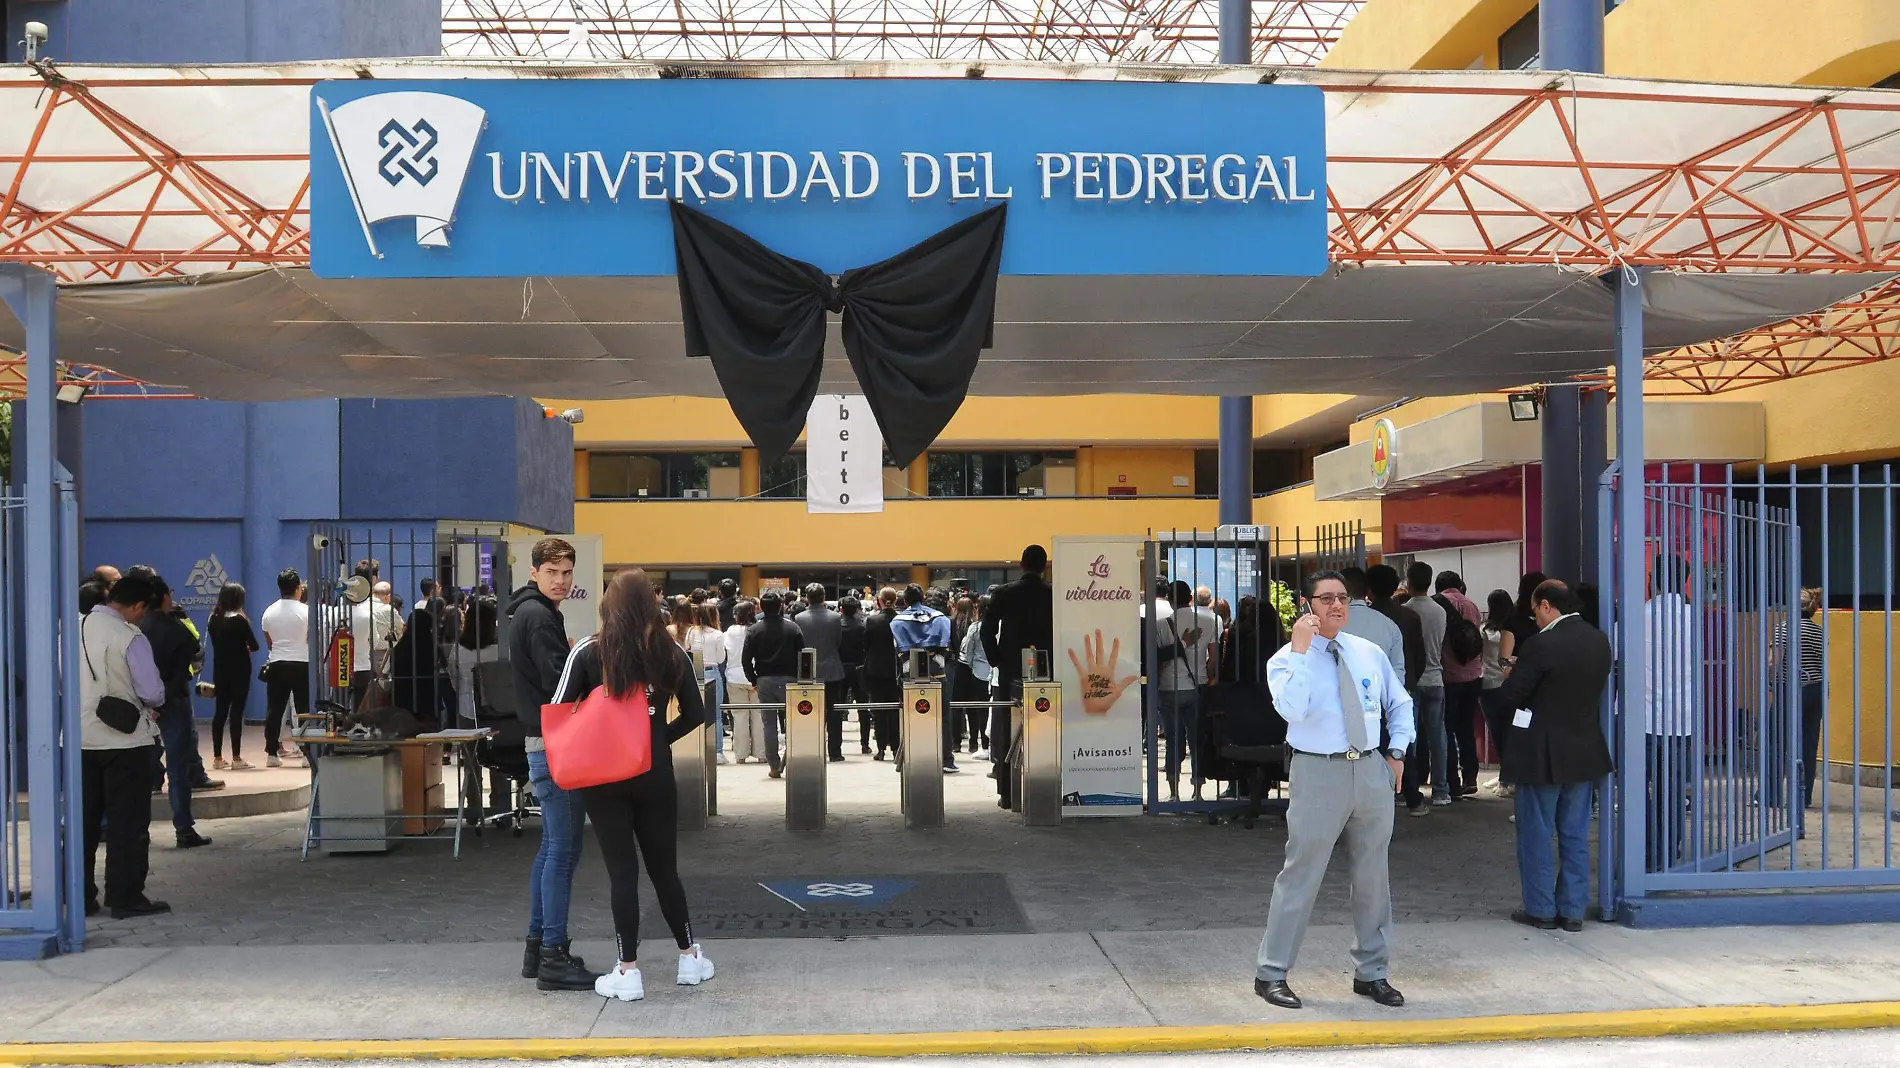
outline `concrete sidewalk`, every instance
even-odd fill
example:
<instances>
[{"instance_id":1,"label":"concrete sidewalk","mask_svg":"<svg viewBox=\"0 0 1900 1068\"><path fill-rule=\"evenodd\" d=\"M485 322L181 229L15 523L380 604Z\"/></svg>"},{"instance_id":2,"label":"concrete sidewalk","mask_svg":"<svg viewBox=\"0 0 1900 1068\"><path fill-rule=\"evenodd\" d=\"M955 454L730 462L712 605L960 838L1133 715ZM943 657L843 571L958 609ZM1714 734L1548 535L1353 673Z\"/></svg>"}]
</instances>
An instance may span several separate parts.
<instances>
[{"instance_id":1,"label":"concrete sidewalk","mask_svg":"<svg viewBox=\"0 0 1900 1068\"><path fill-rule=\"evenodd\" d=\"M1309 1007L1298 1014L1271 1009L1250 992L1258 929L885 938L716 940L705 943L720 975L702 988L676 987L664 937L650 944L647 1001L619 1004L585 993L542 993L517 976L519 947L509 943L260 946L103 949L38 963L0 964L0 1040L17 1043L673 1037L898 1033L1371 1022L1386 1024L1489 1016L1671 1009L1698 1006L1842 1004L1900 1000L1900 948L1887 927L1768 928L1638 931L1593 924L1581 935L1542 933L1497 920L1401 925L1396 934L1393 979L1411 1001L1403 1010L1386 1010L1350 993L1347 927L1314 928L1293 979ZM577 947L592 963L608 963L612 949L598 940Z\"/></svg>"}]
</instances>

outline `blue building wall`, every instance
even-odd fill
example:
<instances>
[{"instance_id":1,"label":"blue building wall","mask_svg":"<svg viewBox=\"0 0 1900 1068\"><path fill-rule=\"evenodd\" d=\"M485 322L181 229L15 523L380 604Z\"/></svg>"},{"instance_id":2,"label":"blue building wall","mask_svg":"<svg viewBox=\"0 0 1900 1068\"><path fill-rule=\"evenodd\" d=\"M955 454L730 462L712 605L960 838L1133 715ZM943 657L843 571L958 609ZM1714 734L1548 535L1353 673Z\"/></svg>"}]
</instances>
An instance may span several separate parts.
<instances>
[{"instance_id":1,"label":"blue building wall","mask_svg":"<svg viewBox=\"0 0 1900 1068\"><path fill-rule=\"evenodd\" d=\"M396 551L377 550L387 580L412 604L421 579L439 571L432 552L436 522L443 520L515 524L554 532L573 529L572 427L543 417L534 402L501 397L437 401L337 400L247 404L207 401L90 400L83 402L86 497L83 566L150 564L167 577L180 604L202 625L225 579L245 584L254 619L275 596L275 576L287 566L307 575L311 522L345 522Z\"/></svg>"},{"instance_id":2,"label":"blue building wall","mask_svg":"<svg viewBox=\"0 0 1900 1068\"><path fill-rule=\"evenodd\" d=\"M441 47L441 0L53 0L49 2L4 1L6 29L5 56L9 62L20 60L24 23L35 20L47 24L50 36L40 54L64 63L234 63L346 58L440 55Z\"/></svg>"}]
</instances>

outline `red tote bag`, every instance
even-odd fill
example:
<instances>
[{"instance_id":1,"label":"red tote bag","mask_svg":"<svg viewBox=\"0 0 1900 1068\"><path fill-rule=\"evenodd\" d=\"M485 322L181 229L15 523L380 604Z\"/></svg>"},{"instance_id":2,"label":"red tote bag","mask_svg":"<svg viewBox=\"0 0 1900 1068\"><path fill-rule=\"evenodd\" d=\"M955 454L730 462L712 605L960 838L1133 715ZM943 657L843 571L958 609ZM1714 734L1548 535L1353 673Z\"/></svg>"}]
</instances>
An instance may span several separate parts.
<instances>
[{"instance_id":1,"label":"red tote bag","mask_svg":"<svg viewBox=\"0 0 1900 1068\"><path fill-rule=\"evenodd\" d=\"M612 697L602 685L577 702L541 706L542 733L551 777L561 789L572 790L626 780L645 774L652 766L652 708L643 687L624 697Z\"/></svg>"}]
</instances>

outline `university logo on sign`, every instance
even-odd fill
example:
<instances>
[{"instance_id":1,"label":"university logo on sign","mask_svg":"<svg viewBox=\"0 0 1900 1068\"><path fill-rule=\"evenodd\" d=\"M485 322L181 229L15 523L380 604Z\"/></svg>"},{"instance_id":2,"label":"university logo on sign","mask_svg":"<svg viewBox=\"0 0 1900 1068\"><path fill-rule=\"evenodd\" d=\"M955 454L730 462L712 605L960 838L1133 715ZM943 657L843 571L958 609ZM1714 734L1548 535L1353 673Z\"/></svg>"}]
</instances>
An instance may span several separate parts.
<instances>
[{"instance_id":1,"label":"university logo on sign","mask_svg":"<svg viewBox=\"0 0 1900 1068\"><path fill-rule=\"evenodd\" d=\"M380 258L373 226L396 218L415 218L417 246L445 249L449 244L448 232L485 118L484 109L463 99L441 93L402 91L369 95L332 108L319 99L319 106L369 249Z\"/></svg>"}]
</instances>

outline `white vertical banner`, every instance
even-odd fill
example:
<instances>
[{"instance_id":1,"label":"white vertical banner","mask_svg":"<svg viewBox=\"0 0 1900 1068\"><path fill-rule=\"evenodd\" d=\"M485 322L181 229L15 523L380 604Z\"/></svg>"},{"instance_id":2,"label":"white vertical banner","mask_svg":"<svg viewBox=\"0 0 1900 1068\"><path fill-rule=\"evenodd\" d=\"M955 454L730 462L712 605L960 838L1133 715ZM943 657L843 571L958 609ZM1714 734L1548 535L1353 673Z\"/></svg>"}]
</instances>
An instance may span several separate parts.
<instances>
[{"instance_id":1,"label":"white vertical banner","mask_svg":"<svg viewBox=\"0 0 1900 1068\"><path fill-rule=\"evenodd\" d=\"M1142 536L1054 537L1053 572L1055 651L1051 670L1062 688L1063 816L1140 815L1143 809L1143 762L1141 694L1141 556L1145 540Z\"/></svg>"},{"instance_id":2,"label":"white vertical banner","mask_svg":"<svg viewBox=\"0 0 1900 1068\"><path fill-rule=\"evenodd\" d=\"M568 534L513 536L506 538L510 578L518 588L529 581L528 574L532 566L531 555L535 543L549 536L559 537L575 546L576 556L573 588L560 607L567 636L572 641L598 633L600 626L600 600L605 586L603 534Z\"/></svg>"},{"instance_id":3,"label":"white vertical banner","mask_svg":"<svg viewBox=\"0 0 1900 1068\"><path fill-rule=\"evenodd\" d=\"M883 511L882 460L884 442L865 397L858 395L817 395L812 402L806 425L807 453L806 477L808 513L873 513Z\"/></svg>"}]
</instances>

